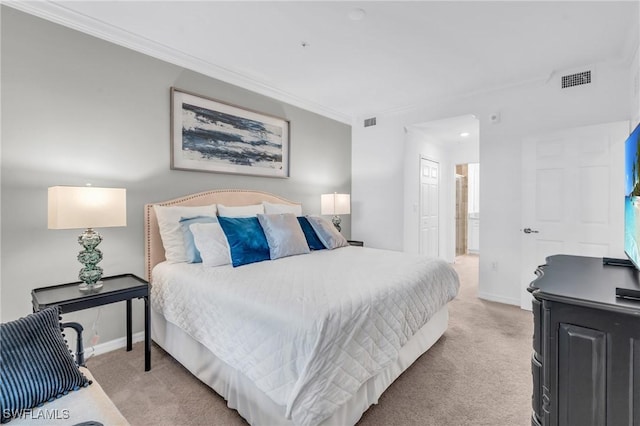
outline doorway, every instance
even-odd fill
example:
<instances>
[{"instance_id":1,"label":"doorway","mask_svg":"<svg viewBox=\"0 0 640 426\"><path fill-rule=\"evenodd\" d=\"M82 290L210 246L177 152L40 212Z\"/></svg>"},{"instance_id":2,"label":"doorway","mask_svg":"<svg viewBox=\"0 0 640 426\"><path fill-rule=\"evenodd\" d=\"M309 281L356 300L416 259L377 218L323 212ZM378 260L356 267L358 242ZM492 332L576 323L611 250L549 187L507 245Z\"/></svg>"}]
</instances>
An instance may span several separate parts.
<instances>
[{"instance_id":1,"label":"doorway","mask_svg":"<svg viewBox=\"0 0 640 426\"><path fill-rule=\"evenodd\" d=\"M529 195L522 198L522 215L521 244L522 256L521 287L521 308L531 310L532 297L526 289L536 277L537 265L545 264L548 255L565 254L598 257L622 257L616 250L623 240L623 207L621 186L625 176L621 166L624 153L622 143L628 134L628 122L616 122L561 130L527 138L522 141L522 193Z\"/></svg>"},{"instance_id":2,"label":"doorway","mask_svg":"<svg viewBox=\"0 0 640 426\"><path fill-rule=\"evenodd\" d=\"M479 235L480 222L479 195L479 163L456 164L455 179L455 253L456 257L466 255L478 255L480 250Z\"/></svg>"},{"instance_id":3,"label":"doorway","mask_svg":"<svg viewBox=\"0 0 640 426\"><path fill-rule=\"evenodd\" d=\"M433 121L417 123L405 127L404 168L404 251L411 253L432 253L453 264L456 260L456 240L455 208L456 198L455 165L460 164L479 163L479 121L473 114ZM437 163L437 184L429 196L423 180L426 176L423 159ZM428 208L423 203L431 198L432 202ZM437 215L437 229L427 224L434 224ZM435 209L437 205L437 212L432 210L429 218L428 209Z\"/></svg>"}]
</instances>

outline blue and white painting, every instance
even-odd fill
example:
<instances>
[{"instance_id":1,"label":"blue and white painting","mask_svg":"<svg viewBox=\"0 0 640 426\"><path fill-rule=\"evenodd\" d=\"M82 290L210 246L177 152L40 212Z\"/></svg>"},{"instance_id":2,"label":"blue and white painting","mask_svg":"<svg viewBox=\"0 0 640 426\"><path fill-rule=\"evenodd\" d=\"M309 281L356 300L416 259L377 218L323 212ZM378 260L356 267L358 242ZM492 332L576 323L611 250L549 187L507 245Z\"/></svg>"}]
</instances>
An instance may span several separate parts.
<instances>
[{"instance_id":1,"label":"blue and white painting","mask_svg":"<svg viewBox=\"0 0 640 426\"><path fill-rule=\"evenodd\" d=\"M179 169L248 174L268 176L288 177L288 122L283 120L174 90L173 94L174 133L172 167Z\"/></svg>"}]
</instances>

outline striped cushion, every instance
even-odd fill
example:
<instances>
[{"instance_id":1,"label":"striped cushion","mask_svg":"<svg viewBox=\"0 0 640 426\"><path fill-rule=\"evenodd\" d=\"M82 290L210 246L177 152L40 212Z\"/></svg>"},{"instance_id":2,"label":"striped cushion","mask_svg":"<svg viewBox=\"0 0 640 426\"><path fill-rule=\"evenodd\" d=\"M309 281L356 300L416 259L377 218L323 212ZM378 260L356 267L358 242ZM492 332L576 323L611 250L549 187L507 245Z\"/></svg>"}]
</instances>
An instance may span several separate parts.
<instances>
[{"instance_id":1,"label":"striped cushion","mask_svg":"<svg viewBox=\"0 0 640 426\"><path fill-rule=\"evenodd\" d=\"M0 324L0 407L2 424L19 414L22 410L29 409L64 395L73 390L88 386L90 382L78 369L61 332L57 307L52 307L11 322Z\"/></svg>"}]
</instances>

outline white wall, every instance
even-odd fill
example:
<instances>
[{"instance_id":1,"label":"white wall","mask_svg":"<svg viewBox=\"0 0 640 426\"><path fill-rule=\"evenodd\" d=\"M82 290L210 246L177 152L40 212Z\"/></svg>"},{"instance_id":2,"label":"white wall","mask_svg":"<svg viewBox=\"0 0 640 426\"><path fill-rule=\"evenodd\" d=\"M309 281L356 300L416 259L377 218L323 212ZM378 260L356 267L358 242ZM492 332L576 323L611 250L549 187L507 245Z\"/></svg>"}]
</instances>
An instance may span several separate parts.
<instances>
[{"instance_id":1,"label":"white wall","mask_svg":"<svg viewBox=\"0 0 640 426\"><path fill-rule=\"evenodd\" d=\"M405 233L403 221L407 219L406 209L411 209L411 198L403 199L403 194L412 193L411 182L405 183L404 158L406 154L400 148L405 138L404 127L423 122L472 113L480 120L480 162L483 171L480 187L480 208L482 215L480 234L481 247L480 266L480 294L485 298L519 305L521 266L520 252L521 226L521 193L520 188L521 142L527 136L554 130L629 119L631 115L629 104L629 64L595 64L593 84L560 90L559 72L553 78L456 99L434 99L433 103L405 111L379 115L376 127L363 128L360 120L355 120L352 129L352 198L367 215L353 216L352 233L375 247L398 249L405 247L405 239L412 238ZM489 116L498 111L501 116L500 122L493 125ZM381 177L370 182L377 169L383 170ZM489 268L495 262L498 268Z\"/></svg>"},{"instance_id":2,"label":"white wall","mask_svg":"<svg viewBox=\"0 0 640 426\"><path fill-rule=\"evenodd\" d=\"M633 130L640 122L640 41L640 8L638 8L635 32L636 36L635 39L630 41L631 43L635 43L636 50L633 58L632 59L629 74L629 78L631 90L631 111L632 111L630 123L630 130Z\"/></svg>"},{"instance_id":3,"label":"white wall","mask_svg":"<svg viewBox=\"0 0 640 426\"><path fill-rule=\"evenodd\" d=\"M363 241L368 247L402 250L403 217L397 214L398 210L403 204L402 186L393 185L393 190L389 190L391 182L400 182L404 179L402 154L404 139L403 126L396 116L378 118L376 127L362 128L363 120L358 120L358 125L352 126L352 140L359 137L360 145L357 151L352 149L352 169L358 168L358 181L352 180L352 211L351 215L352 231L352 238ZM353 227L353 223L359 223L357 230ZM367 194L366 198L357 194Z\"/></svg>"},{"instance_id":4,"label":"white wall","mask_svg":"<svg viewBox=\"0 0 640 426\"><path fill-rule=\"evenodd\" d=\"M144 276L143 241L143 205L209 189L240 188L271 192L302 203L304 213L319 213L320 194L328 192L351 192L351 131L350 126L184 69L3 6L1 10L2 76L1 242L3 247L0 294L2 321L11 320L31 312L31 288L76 281L80 265L76 259L79 248L76 239L81 230L47 230L47 188L56 185L83 185L89 181L96 186L127 188L128 227L101 229L105 276L128 273ZM170 170L169 92L172 86L287 119L291 122L290 178L282 179ZM101 313L100 332L103 342L124 336L125 304L104 306ZM89 330L97 314L95 309L66 315L64 320L77 320ZM142 330L142 304L134 305L134 330ZM343 234L350 236L350 216L343 216Z\"/></svg>"},{"instance_id":5,"label":"white wall","mask_svg":"<svg viewBox=\"0 0 640 426\"><path fill-rule=\"evenodd\" d=\"M636 51L633 60L632 59L629 75L629 79L631 91L631 102L630 106L632 113L630 123L632 131L640 122L640 46Z\"/></svg>"}]
</instances>

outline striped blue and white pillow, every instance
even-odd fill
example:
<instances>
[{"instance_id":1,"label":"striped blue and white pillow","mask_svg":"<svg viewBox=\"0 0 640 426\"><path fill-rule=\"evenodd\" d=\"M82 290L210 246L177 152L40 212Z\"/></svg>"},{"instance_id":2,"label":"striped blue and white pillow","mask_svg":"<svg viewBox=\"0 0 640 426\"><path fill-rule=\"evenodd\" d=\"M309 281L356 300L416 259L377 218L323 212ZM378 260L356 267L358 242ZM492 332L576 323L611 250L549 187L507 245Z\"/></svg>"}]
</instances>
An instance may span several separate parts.
<instances>
[{"instance_id":1,"label":"striped blue and white pillow","mask_svg":"<svg viewBox=\"0 0 640 426\"><path fill-rule=\"evenodd\" d=\"M0 324L0 399L1 423L7 422L24 410L32 408L65 395L70 391L86 387L91 383L79 370L62 335L58 307L51 307L11 322Z\"/></svg>"}]
</instances>

